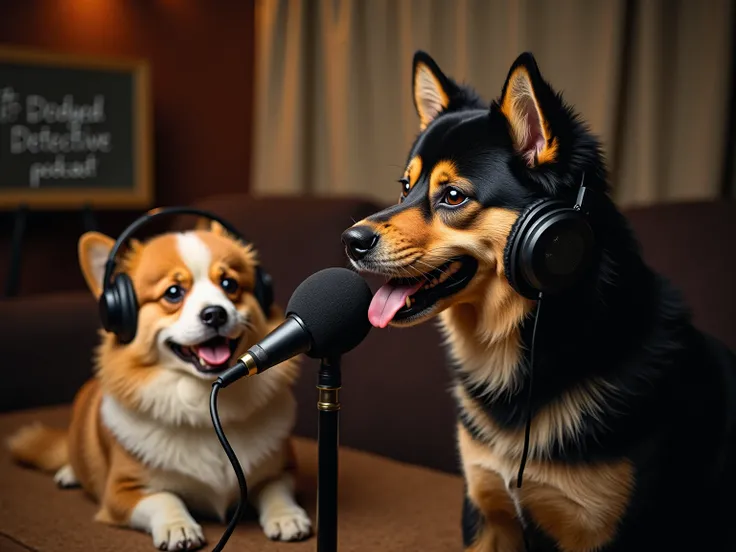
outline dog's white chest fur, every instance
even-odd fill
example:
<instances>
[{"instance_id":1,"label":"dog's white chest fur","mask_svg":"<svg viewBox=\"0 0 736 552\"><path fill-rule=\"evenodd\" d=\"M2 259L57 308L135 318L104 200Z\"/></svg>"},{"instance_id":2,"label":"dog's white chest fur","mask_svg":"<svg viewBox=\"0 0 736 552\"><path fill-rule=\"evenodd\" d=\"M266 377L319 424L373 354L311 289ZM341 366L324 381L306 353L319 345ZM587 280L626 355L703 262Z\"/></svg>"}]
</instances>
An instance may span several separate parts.
<instances>
[{"instance_id":1,"label":"dog's white chest fur","mask_svg":"<svg viewBox=\"0 0 736 552\"><path fill-rule=\"evenodd\" d=\"M151 478L149 485L152 490L165 490L177 494L194 509L223 518L227 509L238 498L238 485L234 472L210 424L167 424L124 407L111 396L105 395L101 407L102 420L123 447L148 468ZM296 403L289 390L283 390L272 397L264 407L248 415L241 421L229 421L224 428L228 440L239 460L251 488L260 481L279 474L283 467L284 446L293 426L296 410Z\"/></svg>"}]
</instances>

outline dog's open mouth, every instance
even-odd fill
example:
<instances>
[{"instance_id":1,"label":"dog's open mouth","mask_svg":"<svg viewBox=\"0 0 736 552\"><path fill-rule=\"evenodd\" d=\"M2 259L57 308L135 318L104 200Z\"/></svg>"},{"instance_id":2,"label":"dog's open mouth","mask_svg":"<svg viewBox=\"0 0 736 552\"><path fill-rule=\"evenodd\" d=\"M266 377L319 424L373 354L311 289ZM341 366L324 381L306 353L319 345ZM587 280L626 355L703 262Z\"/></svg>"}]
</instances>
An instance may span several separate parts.
<instances>
[{"instance_id":1,"label":"dog's open mouth","mask_svg":"<svg viewBox=\"0 0 736 552\"><path fill-rule=\"evenodd\" d=\"M477 260L469 256L462 256L451 260L429 272L417 277L391 279L376 292L368 310L368 317L373 326L383 328L393 321L407 321L414 320L428 314L439 300L455 294L465 288L475 274L478 266Z\"/></svg>"},{"instance_id":2,"label":"dog's open mouth","mask_svg":"<svg viewBox=\"0 0 736 552\"><path fill-rule=\"evenodd\" d=\"M200 372L209 374L220 372L229 367L231 358L237 347L241 338L231 339L221 336L217 336L197 345L185 346L176 343L172 341L168 341L168 345L179 358L190 363Z\"/></svg>"}]
</instances>

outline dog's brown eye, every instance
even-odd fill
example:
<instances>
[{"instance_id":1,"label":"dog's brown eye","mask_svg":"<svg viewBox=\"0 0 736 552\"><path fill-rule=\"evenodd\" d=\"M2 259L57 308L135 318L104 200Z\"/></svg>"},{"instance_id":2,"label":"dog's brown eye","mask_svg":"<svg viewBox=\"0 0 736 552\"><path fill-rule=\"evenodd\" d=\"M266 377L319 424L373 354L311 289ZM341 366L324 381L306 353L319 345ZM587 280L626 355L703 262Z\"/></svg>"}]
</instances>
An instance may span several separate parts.
<instances>
[{"instance_id":1,"label":"dog's brown eye","mask_svg":"<svg viewBox=\"0 0 736 552\"><path fill-rule=\"evenodd\" d=\"M398 180L402 187L402 191L401 194L402 198L408 197L407 196L411 188L410 181L405 178Z\"/></svg>"},{"instance_id":2,"label":"dog's brown eye","mask_svg":"<svg viewBox=\"0 0 736 552\"><path fill-rule=\"evenodd\" d=\"M231 294L236 292L238 288L238 284L236 280L228 277L221 280L221 286L226 293Z\"/></svg>"},{"instance_id":3,"label":"dog's brown eye","mask_svg":"<svg viewBox=\"0 0 736 552\"><path fill-rule=\"evenodd\" d=\"M451 206L456 206L460 205L465 202L467 198L464 194L455 188L448 188L443 198L443 202Z\"/></svg>"},{"instance_id":4,"label":"dog's brown eye","mask_svg":"<svg viewBox=\"0 0 736 552\"><path fill-rule=\"evenodd\" d=\"M184 295L184 291L182 287L178 285L172 285L166 289L163 296L165 300L171 303L177 303L182 300Z\"/></svg>"}]
</instances>

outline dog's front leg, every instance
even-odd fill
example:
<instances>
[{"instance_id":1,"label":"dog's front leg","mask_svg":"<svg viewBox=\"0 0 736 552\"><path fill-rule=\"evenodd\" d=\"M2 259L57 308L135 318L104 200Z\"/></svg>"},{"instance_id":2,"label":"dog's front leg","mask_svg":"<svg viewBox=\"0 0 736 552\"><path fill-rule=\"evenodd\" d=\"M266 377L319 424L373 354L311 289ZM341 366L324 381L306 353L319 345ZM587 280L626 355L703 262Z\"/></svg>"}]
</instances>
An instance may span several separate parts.
<instances>
[{"instance_id":1,"label":"dog's front leg","mask_svg":"<svg viewBox=\"0 0 736 552\"><path fill-rule=\"evenodd\" d=\"M98 521L131 528L146 532L152 536L154 546L160 550L172 551L195 550L202 547L206 541L201 527L192 517L182 500L173 493L165 491L152 491L147 488L147 469L117 447L113 451L110 470L101 502L101 507L96 516Z\"/></svg>"},{"instance_id":2,"label":"dog's front leg","mask_svg":"<svg viewBox=\"0 0 736 552\"><path fill-rule=\"evenodd\" d=\"M522 528L514 504L502 479L498 474L476 466L467 466L465 470L466 492L462 519L464 547L466 552L521 552L524 548Z\"/></svg>"},{"instance_id":3,"label":"dog's front leg","mask_svg":"<svg viewBox=\"0 0 736 552\"><path fill-rule=\"evenodd\" d=\"M140 497L130 516L130 526L144 531L152 535L154 544L159 550L194 550L202 547L205 541L201 526L193 519L183 502L178 496L168 492L157 492Z\"/></svg>"},{"instance_id":4,"label":"dog's front leg","mask_svg":"<svg viewBox=\"0 0 736 552\"><path fill-rule=\"evenodd\" d=\"M260 524L267 537L273 540L294 541L303 539L311 535L311 520L305 511L296 503L293 476L289 473L284 473L278 477L263 484L254 492L253 504L258 512Z\"/></svg>"},{"instance_id":5,"label":"dog's front leg","mask_svg":"<svg viewBox=\"0 0 736 552\"><path fill-rule=\"evenodd\" d=\"M486 446L474 442L462 424L458 424L458 442L466 488L462 519L463 539L465 552L522 552L524 548L524 537L518 511L503 478L496 472L483 466L483 461L488 459Z\"/></svg>"}]
</instances>

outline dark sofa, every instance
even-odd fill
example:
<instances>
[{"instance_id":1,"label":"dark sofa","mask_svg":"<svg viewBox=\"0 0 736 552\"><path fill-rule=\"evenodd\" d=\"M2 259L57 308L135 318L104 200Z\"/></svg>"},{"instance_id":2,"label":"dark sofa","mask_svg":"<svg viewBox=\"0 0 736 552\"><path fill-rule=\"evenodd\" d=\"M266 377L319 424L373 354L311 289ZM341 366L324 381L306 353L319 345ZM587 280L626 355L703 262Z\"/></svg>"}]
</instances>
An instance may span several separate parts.
<instances>
[{"instance_id":1,"label":"dark sofa","mask_svg":"<svg viewBox=\"0 0 736 552\"><path fill-rule=\"evenodd\" d=\"M459 516L462 493L454 444L454 416L444 355L436 328L431 324L405 330L373 330L362 344L344 357L341 426L341 459L340 550L458 550L460 546ZM97 339L97 306L85 288L76 291L46 292L0 302L0 318L5 377L0 390L0 434L3 438L22 422L40 417L63 426L73 394L90 374L91 350ZM736 235L736 203L717 202L664 205L627 211L650 264L670 278L688 297L697 324L736 349L736 296L731 283L736 275L736 261L731 244ZM196 205L226 217L256 244L265 266L275 278L277 303L285 305L295 287L310 274L326 266L347 266L339 234L353 222L380 208L372 202L352 199L256 198L234 195L208 198ZM55 490L51 477L11 465L4 449L0 453L0 550L151 550L150 538L133 532L102 527L92 521L94 506L77 491ZM305 358L296 391L300 406L296 432L300 437L297 453L304 467L300 484L304 502L313 515L316 487L316 362ZM235 532L229 550L314 550L314 540L301 544L268 543L253 522ZM206 525L210 549L223 527ZM185 227L187 220L174 221L173 227Z\"/></svg>"}]
</instances>

